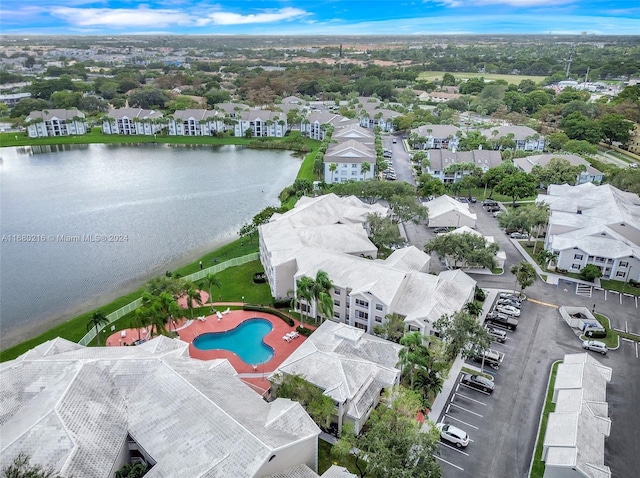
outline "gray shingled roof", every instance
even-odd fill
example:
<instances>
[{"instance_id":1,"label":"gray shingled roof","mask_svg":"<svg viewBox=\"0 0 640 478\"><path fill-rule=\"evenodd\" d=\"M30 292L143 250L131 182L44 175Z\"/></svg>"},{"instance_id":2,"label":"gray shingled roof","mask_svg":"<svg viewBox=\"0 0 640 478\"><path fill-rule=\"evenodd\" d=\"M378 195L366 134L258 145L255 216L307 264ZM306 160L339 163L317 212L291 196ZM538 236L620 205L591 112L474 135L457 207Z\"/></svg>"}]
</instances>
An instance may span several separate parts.
<instances>
[{"instance_id":1,"label":"gray shingled roof","mask_svg":"<svg viewBox=\"0 0 640 478\"><path fill-rule=\"evenodd\" d=\"M143 108L121 108L117 109L108 110L107 114L108 118L117 119L127 118L132 119L136 118L141 119L155 119L163 117L163 113L158 111L142 109Z\"/></svg>"},{"instance_id":2,"label":"gray shingled roof","mask_svg":"<svg viewBox=\"0 0 640 478\"><path fill-rule=\"evenodd\" d=\"M84 119L85 117L84 113L75 108L73 109L51 109L43 111L33 111L26 117L25 121L48 121L53 119L66 120L70 120L75 117L79 118Z\"/></svg>"},{"instance_id":3,"label":"gray shingled roof","mask_svg":"<svg viewBox=\"0 0 640 478\"><path fill-rule=\"evenodd\" d=\"M226 360L203 362L184 356L188 344L161 336L141 346L131 347L86 348L58 339L39 346L15 360L3 364L0 373L2 385L0 415L1 466L7 466L20 451L32 455L32 462L50 466L65 476L90 477L109 476L128 434L157 462L146 477L250 477L256 474L276 450L318 436L319 429L297 402L279 399L269 404L237 378L233 369Z\"/></svg>"}]
</instances>

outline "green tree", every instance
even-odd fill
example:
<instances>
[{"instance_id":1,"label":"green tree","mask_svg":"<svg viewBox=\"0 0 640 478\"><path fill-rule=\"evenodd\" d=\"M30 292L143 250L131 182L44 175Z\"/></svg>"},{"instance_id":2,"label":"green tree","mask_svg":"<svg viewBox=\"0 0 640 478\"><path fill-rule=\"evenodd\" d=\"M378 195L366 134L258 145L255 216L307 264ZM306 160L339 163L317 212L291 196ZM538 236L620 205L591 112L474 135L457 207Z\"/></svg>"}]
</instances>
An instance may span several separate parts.
<instances>
[{"instance_id":1,"label":"green tree","mask_svg":"<svg viewBox=\"0 0 640 478\"><path fill-rule=\"evenodd\" d=\"M586 171L586 167L582 165L573 166L567 159L556 157L552 157L548 163L544 166L536 165L532 168L531 174L535 177L538 184L546 188L551 184L564 184L575 185L581 172Z\"/></svg>"},{"instance_id":2,"label":"green tree","mask_svg":"<svg viewBox=\"0 0 640 478\"><path fill-rule=\"evenodd\" d=\"M445 194L445 187L443 183L438 179L433 177L428 174L422 174L418 179L418 190L419 194L423 197L436 196L440 196Z\"/></svg>"},{"instance_id":3,"label":"green tree","mask_svg":"<svg viewBox=\"0 0 640 478\"><path fill-rule=\"evenodd\" d=\"M362 179L364 180L366 176L367 173L371 171L371 163L365 161L361 163L361 167Z\"/></svg>"},{"instance_id":4,"label":"green tree","mask_svg":"<svg viewBox=\"0 0 640 478\"><path fill-rule=\"evenodd\" d=\"M511 273L514 274L517 283L519 283L522 291L534 283L536 279L536 270L530 263L525 260L513 265L510 270Z\"/></svg>"},{"instance_id":5,"label":"green tree","mask_svg":"<svg viewBox=\"0 0 640 478\"><path fill-rule=\"evenodd\" d=\"M536 187L536 179L531 174L520 171L506 176L495 186L495 191L501 194L503 194L512 198L512 204L515 204L518 199L529 197L535 195Z\"/></svg>"},{"instance_id":6,"label":"green tree","mask_svg":"<svg viewBox=\"0 0 640 478\"><path fill-rule=\"evenodd\" d=\"M125 463L120 470L116 471L115 478L141 478L147 473L148 469L147 465L143 463L138 462L133 464Z\"/></svg>"},{"instance_id":7,"label":"green tree","mask_svg":"<svg viewBox=\"0 0 640 478\"><path fill-rule=\"evenodd\" d=\"M404 318L396 313L386 315L385 322L381 325L376 325L374 328L374 334L398 344L405 333L405 327Z\"/></svg>"},{"instance_id":8,"label":"green tree","mask_svg":"<svg viewBox=\"0 0 640 478\"><path fill-rule=\"evenodd\" d=\"M333 183L334 178L334 174L337 169L338 165L335 163L330 163L329 168L330 173L331 171L331 183Z\"/></svg>"},{"instance_id":9,"label":"green tree","mask_svg":"<svg viewBox=\"0 0 640 478\"><path fill-rule=\"evenodd\" d=\"M30 465L30 456L22 453L15 458L11 464L2 469L3 478L61 478L52 467L44 468L39 465Z\"/></svg>"},{"instance_id":10,"label":"green tree","mask_svg":"<svg viewBox=\"0 0 640 478\"><path fill-rule=\"evenodd\" d=\"M303 300L305 305L304 310L301 305L300 308L302 317L309 316L308 311L309 313L314 297L314 290L313 292L314 284L313 279L306 276L304 276L296 281L296 298L298 306Z\"/></svg>"},{"instance_id":11,"label":"green tree","mask_svg":"<svg viewBox=\"0 0 640 478\"><path fill-rule=\"evenodd\" d=\"M586 281L593 282L597 278L602 277L602 272L600 268L593 264L588 264L581 269L579 275L581 279Z\"/></svg>"},{"instance_id":12,"label":"green tree","mask_svg":"<svg viewBox=\"0 0 640 478\"><path fill-rule=\"evenodd\" d=\"M214 300L212 293L212 289L215 285L219 290L222 286L221 282L217 275L212 273L209 273L201 280L200 285L201 288L205 288L209 293L209 303L213 304Z\"/></svg>"},{"instance_id":13,"label":"green tree","mask_svg":"<svg viewBox=\"0 0 640 478\"><path fill-rule=\"evenodd\" d=\"M444 73L441 83L442 86L455 86L456 84L456 80L454 76L450 73L446 72L448 73Z\"/></svg>"},{"instance_id":14,"label":"green tree","mask_svg":"<svg viewBox=\"0 0 640 478\"><path fill-rule=\"evenodd\" d=\"M480 355L489 347L491 340L487 330L479 321L466 310L462 310L451 315L444 315L433 324L433 328L437 331L440 337L445 343L446 356L452 361L459 354L466 358L472 358Z\"/></svg>"},{"instance_id":15,"label":"green tree","mask_svg":"<svg viewBox=\"0 0 640 478\"><path fill-rule=\"evenodd\" d=\"M546 145L550 150L556 151L563 150L565 144L571 139L563 131L559 131L550 134L546 136Z\"/></svg>"},{"instance_id":16,"label":"green tree","mask_svg":"<svg viewBox=\"0 0 640 478\"><path fill-rule=\"evenodd\" d=\"M137 107L147 109L163 109L169 97L161 90L153 88L143 88L132 93L129 97L129 104L133 107Z\"/></svg>"},{"instance_id":17,"label":"green tree","mask_svg":"<svg viewBox=\"0 0 640 478\"><path fill-rule=\"evenodd\" d=\"M230 101L231 97L228 91L217 89L210 89L205 95L206 100L208 105L213 108L217 105L225 102Z\"/></svg>"},{"instance_id":18,"label":"green tree","mask_svg":"<svg viewBox=\"0 0 640 478\"><path fill-rule=\"evenodd\" d=\"M16 118L29 115L33 111L42 111L47 110L50 106L48 101L41 99L24 98L17 103L11 110L10 115L11 118Z\"/></svg>"},{"instance_id":19,"label":"green tree","mask_svg":"<svg viewBox=\"0 0 640 478\"><path fill-rule=\"evenodd\" d=\"M504 178L519 171L512 161L505 160L498 166L488 169L481 177L480 181L485 187L490 189L489 197L491 197L494 189Z\"/></svg>"},{"instance_id":20,"label":"green tree","mask_svg":"<svg viewBox=\"0 0 640 478\"><path fill-rule=\"evenodd\" d=\"M621 190L635 193L640 195L640 169L626 168L619 168L608 174L607 182L613 186Z\"/></svg>"},{"instance_id":21,"label":"green tree","mask_svg":"<svg viewBox=\"0 0 640 478\"><path fill-rule=\"evenodd\" d=\"M297 375L276 375L274 382L277 397L291 399L299 402L318 426L325 430L329 428L332 418L335 414L335 407L332 399L322 393L322 390L306 380L303 376Z\"/></svg>"},{"instance_id":22,"label":"green tree","mask_svg":"<svg viewBox=\"0 0 640 478\"><path fill-rule=\"evenodd\" d=\"M599 120L598 124L603 138L611 145L614 141L625 144L629 141L630 133L634 126L632 122L628 121L621 114L607 114Z\"/></svg>"},{"instance_id":23,"label":"green tree","mask_svg":"<svg viewBox=\"0 0 640 478\"><path fill-rule=\"evenodd\" d=\"M314 302L316 305L316 313L320 313L320 315L329 318L333 317L333 300L331 297L331 291L333 288L333 284L327 273L322 270L318 270L312 284L312 293Z\"/></svg>"},{"instance_id":24,"label":"green tree","mask_svg":"<svg viewBox=\"0 0 640 478\"><path fill-rule=\"evenodd\" d=\"M421 332L418 331L405 334L401 339L400 344L404 346L398 353L399 361L397 365L401 367L403 377L408 375L411 388L413 388L416 370L419 369L427 369L429 362L429 351L428 347L425 343L425 337Z\"/></svg>"},{"instance_id":25,"label":"green tree","mask_svg":"<svg viewBox=\"0 0 640 478\"><path fill-rule=\"evenodd\" d=\"M100 311L95 311L92 315L87 324L87 330L90 330L91 328L95 328L96 336L98 345L100 345L99 329L103 326L108 324L110 322L105 315Z\"/></svg>"},{"instance_id":26,"label":"green tree","mask_svg":"<svg viewBox=\"0 0 640 478\"><path fill-rule=\"evenodd\" d=\"M409 221L418 224L422 221L426 220L428 216L428 208L418 203L415 197L403 195L394 195L390 201L390 207L393 213L393 215L400 224Z\"/></svg>"},{"instance_id":27,"label":"green tree","mask_svg":"<svg viewBox=\"0 0 640 478\"><path fill-rule=\"evenodd\" d=\"M436 252L439 256L447 259L448 261L453 260L453 268L464 267L484 267L492 270L496 266L495 255L498 251L499 247L498 243L487 243L486 239L481 235L468 232L456 233L443 234L428 242L424 248L425 252L429 254Z\"/></svg>"},{"instance_id":28,"label":"green tree","mask_svg":"<svg viewBox=\"0 0 640 478\"><path fill-rule=\"evenodd\" d=\"M598 122L589 118L580 112L574 112L567 116L561 123L562 128L570 139L579 140L584 140L594 144L598 143L602 137L602 132Z\"/></svg>"},{"instance_id":29,"label":"green tree","mask_svg":"<svg viewBox=\"0 0 640 478\"><path fill-rule=\"evenodd\" d=\"M379 248L387 248L394 244L400 242L400 234L397 225L393 224L392 220L388 217L383 216L377 213L373 213L366 216L369 232L369 239Z\"/></svg>"},{"instance_id":30,"label":"green tree","mask_svg":"<svg viewBox=\"0 0 640 478\"><path fill-rule=\"evenodd\" d=\"M190 318L193 319L193 313L194 303L199 306L202 306L203 302L200 292L196 285L190 281L185 282L183 297L185 297L187 302L186 304L190 314Z\"/></svg>"},{"instance_id":31,"label":"green tree","mask_svg":"<svg viewBox=\"0 0 640 478\"><path fill-rule=\"evenodd\" d=\"M417 412L421 407L420 397L414 392L401 387L395 387L385 393L384 406L378 406L372 413L369 419L366 431L356 436L350 423L344 426L341 437L332 450L333 454L339 457L353 456L361 478L368 476L375 478L441 478L441 470L435 459L439 437L434 428L427 432L421 431L420 426L415 418Z\"/></svg>"}]
</instances>

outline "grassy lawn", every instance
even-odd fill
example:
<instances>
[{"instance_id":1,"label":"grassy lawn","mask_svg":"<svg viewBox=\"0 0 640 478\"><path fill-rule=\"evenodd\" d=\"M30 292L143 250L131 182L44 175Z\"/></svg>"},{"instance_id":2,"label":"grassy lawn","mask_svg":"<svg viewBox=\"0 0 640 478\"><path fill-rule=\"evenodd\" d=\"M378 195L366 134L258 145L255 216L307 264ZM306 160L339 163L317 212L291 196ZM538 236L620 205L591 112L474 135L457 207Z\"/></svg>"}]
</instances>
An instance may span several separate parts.
<instances>
[{"instance_id":1,"label":"grassy lawn","mask_svg":"<svg viewBox=\"0 0 640 478\"><path fill-rule=\"evenodd\" d=\"M503 274L504 270L501 268L493 268L492 270L491 268L491 273L497 275Z\"/></svg>"},{"instance_id":2,"label":"grassy lawn","mask_svg":"<svg viewBox=\"0 0 640 478\"><path fill-rule=\"evenodd\" d=\"M485 189L480 187L476 188L466 189L461 189L458 194L463 197L472 196L476 197L479 202L484 200L490 198L496 201L510 204L512 202L512 198L507 196L502 195L495 192L491 193L491 189L487 189L485 195ZM528 201L535 200L538 194L526 198L522 198L518 201Z\"/></svg>"},{"instance_id":3,"label":"grassy lawn","mask_svg":"<svg viewBox=\"0 0 640 478\"><path fill-rule=\"evenodd\" d=\"M542 460L543 444L547 426L549 413L553 412L555 409L555 405L552 400L558 365L560 361L553 363L551 371L551 375L544 405L544 408L539 430L531 472L529 478L543 478L545 469L545 465Z\"/></svg>"},{"instance_id":4,"label":"grassy lawn","mask_svg":"<svg viewBox=\"0 0 640 478\"><path fill-rule=\"evenodd\" d=\"M537 83L542 81L546 78L543 76L521 75L498 74L471 72L453 72L451 73L457 80L483 77L488 80L497 80L501 79L505 80L509 83L518 84L525 79L529 79ZM432 81L441 80L445 72L431 71L421 72L418 78L419 80L428 81Z\"/></svg>"},{"instance_id":5,"label":"grassy lawn","mask_svg":"<svg viewBox=\"0 0 640 478\"><path fill-rule=\"evenodd\" d=\"M604 289L611 290L624 293L633 295L640 296L640 288L633 287L628 284L624 282L613 280L601 279L601 285Z\"/></svg>"},{"instance_id":6,"label":"grassy lawn","mask_svg":"<svg viewBox=\"0 0 640 478\"><path fill-rule=\"evenodd\" d=\"M606 337L602 338L597 338L593 340L604 342L608 348L614 348L618 346L619 342L618 335L616 331L612 330L610 326L610 322L608 318L602 314L594 313L594 316L598 321L605 329L607 333ZM582 340L586 340L589 338L585 336L581 336L580 339Z\"/></svg>"},{"instance_id":7,"label":"grassy lawn","mask_svg":"<svg viewBox=\"0 0 640 478\"><path fill-rule=\"evenodd\" d=\"M26 133L0 133L0 146L4 147L19 146L44 145L85 144L95 144L99 143L112 144L125 144L146 143L216 145L239 144L248 144L253 140L231 136L227 136L220 138L216 137L192 136L170 136L166 134L148 135L108 135L102 133L100 127L93 127L90 132L84 135L40 138L29 138Z\"/></svg>"},{"instance_id":8,"label":"grassy lawn","mask_svg":"<svg viewBox=\"0 0 640 478\"><path fill-rule=\"evenodd\" d=\"M318 449L318 473L322 474L334 464L347 468L352 473L354 473L359 476L359 472L355 464L355 458L351 455L344 461L331 456L331 450L333 446L324 440L318 439L319 446Z\"/></svg>"}]
</instances>

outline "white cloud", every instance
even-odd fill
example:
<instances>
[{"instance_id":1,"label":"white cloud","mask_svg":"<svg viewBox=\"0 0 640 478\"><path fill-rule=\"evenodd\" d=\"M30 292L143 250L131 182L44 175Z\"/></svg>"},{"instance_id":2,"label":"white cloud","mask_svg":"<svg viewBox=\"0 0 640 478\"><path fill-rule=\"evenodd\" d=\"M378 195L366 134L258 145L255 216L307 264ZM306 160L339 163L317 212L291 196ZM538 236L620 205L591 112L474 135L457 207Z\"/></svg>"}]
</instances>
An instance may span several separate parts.
<instances>
[{"instance_id":1,"label":"white cloud","mask_svg":"<svg viewBox=\"0 0 640 478\"><path fill-rule=\"evenodd\" d=\"M109 26L117 28L121 27L144 26L163 27L177 24L184 25L193 23L192 18L185 13L179 11L167 9L161 10L154 10L142 7L135 9L84 8L58 7L51 8L51 15L57 17L74 25L83 26Z\"/></svg>"},{"instance_id":2,"label":"white cloud","mask_svg":"<svg viewBox=\"0 0 640 478\"><path fill-rule=\"evenodd\" d=\"M220 11L207 15L207 19L212 23L216 25L237 25L263 23L272 23L285 20L289 20L309 15L306 11L296 8L288 7L277 10L254 14L248 14L244 15L236 13Z\"/></svg>"},{"instance_id":3,"label":"white cloud","mask_svg":"<svg viewBox=\"0 0 640 478\"><path fill-rule=\"evenodd\" d=\"M553 7L570 3L575 3L576 0L423 0L427 3L436 3L443 6L456 7L479 7L491 5L507 5L515 7L544 7L549 6Z\"/></svg>"}]
</instances>

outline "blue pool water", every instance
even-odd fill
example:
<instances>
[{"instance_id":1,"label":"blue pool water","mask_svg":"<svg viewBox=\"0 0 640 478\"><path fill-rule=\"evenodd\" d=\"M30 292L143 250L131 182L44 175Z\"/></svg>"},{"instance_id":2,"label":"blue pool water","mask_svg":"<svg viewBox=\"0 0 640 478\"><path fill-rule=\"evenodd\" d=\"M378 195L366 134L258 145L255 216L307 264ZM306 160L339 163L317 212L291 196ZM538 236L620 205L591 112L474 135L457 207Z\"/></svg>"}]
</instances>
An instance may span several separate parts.
<instances>
[{"instance_id":1,"label":"blue pool water","mask_svg":"<svg viewBox=\"0 0 640 478\"><path fill-rule=\"evenodd\" d=\"M268 361L273 357L274 353L273 349L264 343L263 339L273 328L272 324L267 320L258 318L252 318L243 322L233 329L223 332L205 333L194 339L193 344L197 349L204 350L229 350L238 356L245 362L251 365L256 365L264 363Z\"/></svg>"}]
</instances>

